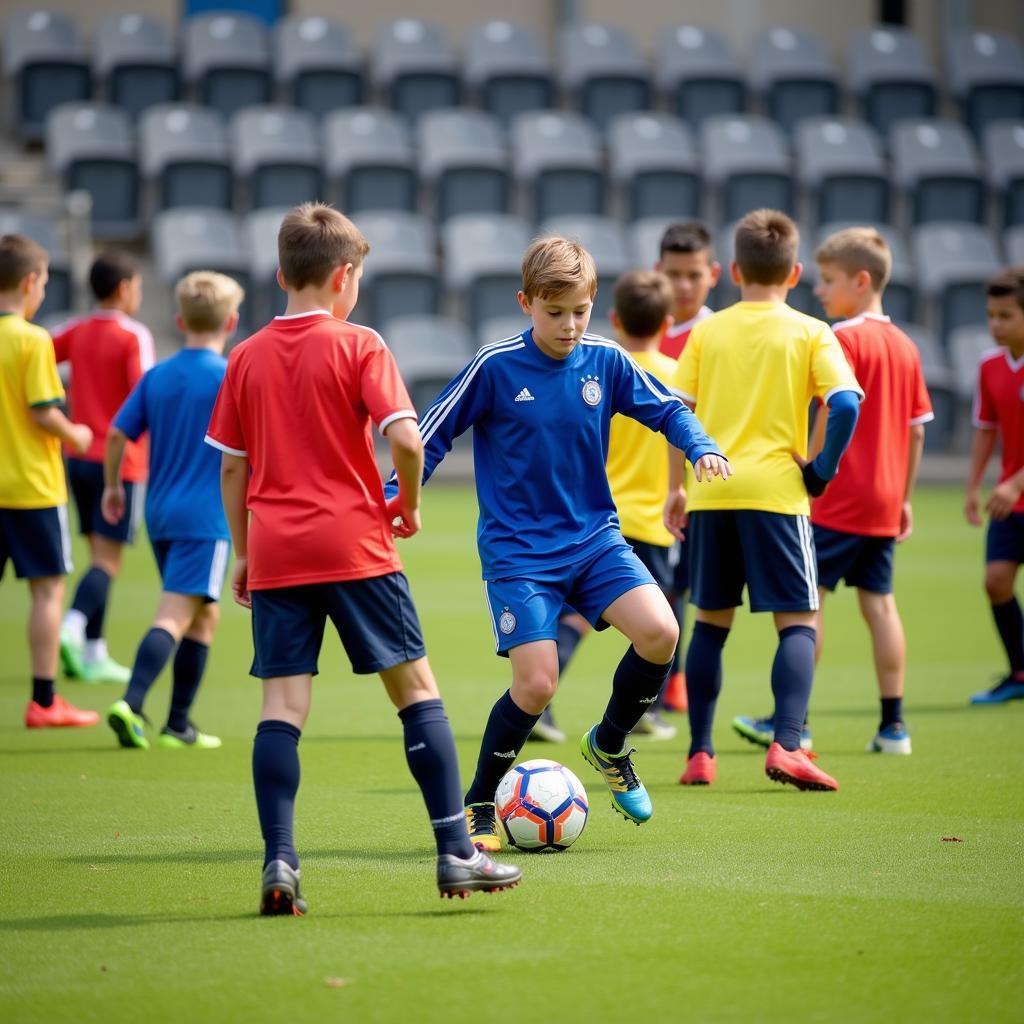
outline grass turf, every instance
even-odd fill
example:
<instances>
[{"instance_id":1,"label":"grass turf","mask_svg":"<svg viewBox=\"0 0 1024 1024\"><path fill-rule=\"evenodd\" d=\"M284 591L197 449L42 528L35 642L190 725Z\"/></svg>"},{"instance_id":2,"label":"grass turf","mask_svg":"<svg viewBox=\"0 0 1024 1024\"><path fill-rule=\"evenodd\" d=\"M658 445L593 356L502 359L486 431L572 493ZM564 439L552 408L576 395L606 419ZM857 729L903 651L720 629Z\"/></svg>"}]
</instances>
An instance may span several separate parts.
<instances>
[{"instance_id":1,"label":"grass turf","mask_svg":"<svg viewBox=\"0 0 1024 1024\"><path fill-rule=\"evenodd\" d=\"M730 717L769 709L770 619L742 614L730 640L717 724L719 782L707 789L681 789L685 720L674 743L639 742L638 766L656 804L652 823L639 830L613 814L599 779L581 760L576 742L602 709L623 641L607 633L587 639L567 674L555 708L571 739L563 747L529 746L523 756L554 756L574 768L589 789L592 815L581 841L564 855L519 855L527 875L518 891L450 904L433 889L433 848L419 796L406 771L397 720L375 678L352 677L335 637L328 636L305 737L296 830L311 913L303 920L256 917L261 848L248 770L259 684L246 676L250 648L247 613L228 602L195 715L203 727L226 740L221 751L121 751L108 729L30 732L21 726L29 668L24 644L25 588L8 577L0 590L0 764L4 795L0 844L0 1015L5 1021L246 1020L312 1019L450 1021L543 1015L570 1022L623 1013L667 1020L1020 1020L1024 1014L1020 969L1024 922L1024 764L1020 752L1024 705L971 709L965 701L1002 663L981 590L982 536L962 524L957 491L926 490L917 498L917 533L897 557L897 589L910 643L907 712L915 746L912 758L870 756L863 750L876 725L876 694L867 641L852 592L829 599L827 649L811 705L816 747L843 787L838 794L801 793L765 779L762 752L731 733ZM425 532L401 547L467 775L487 711L507 683L507 665L494 657L473 542L474 499L467 489L437 487L427 492ZM155 606L157 582L150 554L139 545L114 589L108 632L114 655L128 662ZM101 712L119 695L115 687L61 683L63 694ZM165 673L146 708L160 728L170 689Z\"/></svg>"}]
</instances>

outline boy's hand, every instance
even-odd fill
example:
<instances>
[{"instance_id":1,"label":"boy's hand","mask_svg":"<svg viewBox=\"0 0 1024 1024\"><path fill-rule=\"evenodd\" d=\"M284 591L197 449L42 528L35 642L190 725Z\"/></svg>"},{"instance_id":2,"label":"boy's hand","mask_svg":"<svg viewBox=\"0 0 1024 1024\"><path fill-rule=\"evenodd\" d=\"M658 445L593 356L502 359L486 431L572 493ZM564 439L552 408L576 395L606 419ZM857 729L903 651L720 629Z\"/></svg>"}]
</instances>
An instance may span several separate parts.
<instances>
[{"instance_id":1,"label":"boy's hand","mask_svg":"<svg viewBox=\"0 0 1024 1024\"><path fill-rule=\"evenodd\" d=\"M897 543L901 543L907 539L911 534L913 530L913 516L911 503L906 501L902 504L900 520L900 531L895 539Z\"/></svg>"},{"instance_id":2,"label":"boy's hand","mask_svg":"<svg viewBox=\"0 0 1024 1024\"><path fill-rule=\"evenodd\" d=\"M126 509L126 498L124 486L120 484L113 487L107 485L104 489L101 501L101 513L105 521L113 526L117 525L124 517Z\"/></svg>"},{"instance_id":3,"label":"boy's hand","mask_svg":"<svg viewBox=\"0 0 1024 1024\"><path fill-rule=\"evenodd\" d=\"M964 513L966 521L971 525L976 526L982 526L982 519L980 513L980 501L978 491L972 490L967 492L964 507Z\"/></svg>"},{"instance_id":4,"label":"boy's hand","mask_svg":"<svg viewBox=\"0 0 1024 1024\"><path fill-rule=\"evenodd\" d=\"M996 486L986 504L986 509L994 520L1000 521L1008 518L1021 496L1021 488L1011 480L1006 480Z\"/></svg>"},{"instance_id":5,"label":"boy's hand","mask_svg":"<svg viewBox=\"0 0 1024 1024\"><path fill-rule=\"evenodd\" d=\"M248 609L252 608L251 596L248 589L247 578L248 571L247 566L247 556L236 556L235 564L233 569L231 586L234 599L238 604Z\"/></svg>"},{"instance_id":6,"label":"boy's hand","mask_svg":"<svg viewBox=\"0 0 1024 1024\"><path fill-rule=\"evenodd\" d=\"M85 454L91 445L93 440L93 432L87 424L73 423L70 428L70 434L69 441L70 445L77 454Z\"/></svg>"},{"instance_id":7,"label":"boy's hand","mask_svg":"<svg viewBox=\"0 0 1024 1024\"><path fill-rule=\"evenodd\" d=\"M718 476L726 481L732 474L731 466L725 457L715 454L707 454L699 459L694 466L695 477L698 482L709 481L713 476Z\"/></svg>"},{"instance_id":8,"label":"boy's hand","mask_svg":"<svg viewBox=\"0 0 1024 1024\"><path fill-rule=\"evenodd\" d=\"M808 460L793 452L793 458L801 470L805 487L809 495L814 498L819 497L823 494L829 481L825 480L814 471L811 460Z\"/></svg>"},{"instance_id":9,"label":"boy's hand","mask_svg":"<svg viewBox=\"0 0 1024 1024\"><path fill-rule=\"evenodd\" d=\"M404 503L402 495L398 494L387 503L386 508L393 536L401 538L409 538L416 534L421 528L421 519L419 507L410 507Z\"/></svg>"},{"instance_id":10,"label":"boy's hand","mask_svg":"<svg viewBox=\"0 0 1024 1024\"><path fill-rule=\"evenodd\" d=\"M680 540L684 539L684 530L688 521L688 516L686 512L686 492L680 487L678 490L670 492L666 501L663 511L663 522L666 528L673 536Z\"/></svg>"}]
</instances>

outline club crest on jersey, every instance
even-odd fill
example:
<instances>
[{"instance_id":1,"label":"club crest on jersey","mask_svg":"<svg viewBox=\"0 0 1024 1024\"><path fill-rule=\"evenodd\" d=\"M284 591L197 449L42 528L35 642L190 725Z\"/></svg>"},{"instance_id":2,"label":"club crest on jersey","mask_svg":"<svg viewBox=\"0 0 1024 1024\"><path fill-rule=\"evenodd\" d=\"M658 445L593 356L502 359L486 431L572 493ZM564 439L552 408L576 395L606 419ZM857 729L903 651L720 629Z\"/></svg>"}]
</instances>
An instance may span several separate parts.
<instances>
[{"instance_id":1,"label":"club crest on jersey","mask_svg":"<svg viewBox=\"0 0 1024 1024\"><path fill-rule=\"evenodd\" d=\"M515 630L517 623L516 617L506 606L503 610L499 618L498 623L500 631L505 635L509 635Z\"/></svg>"},{"instance_id":2,"label":"club crest on jersey","mask_svg":"<svg viewBox=\"0 0 1024 1024\"><path fill-rule=\"evenodd\" d=\"M581 392L582 397L588 406L595 407L600 404L602 397L602 390L598 378L588 374L587 376L581 379L583 386Z\"/></svg>"}]
</instances>

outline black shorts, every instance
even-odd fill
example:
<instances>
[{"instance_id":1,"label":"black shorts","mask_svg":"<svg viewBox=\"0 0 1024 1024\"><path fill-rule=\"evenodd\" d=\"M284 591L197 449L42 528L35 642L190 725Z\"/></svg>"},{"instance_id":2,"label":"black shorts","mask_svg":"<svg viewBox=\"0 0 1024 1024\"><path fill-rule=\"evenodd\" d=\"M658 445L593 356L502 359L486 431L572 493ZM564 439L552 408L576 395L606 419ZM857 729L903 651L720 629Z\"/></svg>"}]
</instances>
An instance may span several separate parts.
<instances>
[{"instance_id":1,"label":"black shorts","mask_svg":"<svg viewBox=\"0 0 1024 1024\"><path fill-rule=\"evenodd\" d=\"M73 571L67 509L66 505L34 509L0 509L0 579L3 575L8 560L13 561L16 577L24 579L63 576Z\"/></svg>"},{"instance_id":2,"label":"black shorts","mask_svg":"<svg viewBox=\"0 0 1024 1024\"><path fill-rule=\"evenodd\" d=\"M623 535L625 539L642 563L650 572L660 589L668 594L674 590L674 573L678 556L678 543L666 547L634 539Z\"/></svg>"},{"instance_id":3,"label":"black shorts","mask_svg":"<svg viewBox=\"0 0 1024 1024\"><path fill-rule=\"evenodd\" d=\"M676 552L676 560L673 575L673 590L676 595L683 596L690 588L690 547L685 529L683 541L677 541L675 546Z\"/></svg>"},{"instance_id":4,"label":"black shorts","mask_svg":"<svg viewBox=\"0 0 1024 1024\"><path fill-rule=\"evenodd\" d=\"M849 586L880 594L892 593L893 566L895 538L857 535L813 524L819 583L822 587L832 592L842 579Z\"/></svg>"},{"instance_id":5,"label":"black shorts","mask_svg":"<svg viewBox=\"0 0 1024 1024\"><path fill-rule=\"evenodd\" d=\"M1024 562L1024 513L1012 513L1006 520L990 520L986 535L986 562L1005 561L1019 564Z\"/></svg>"},{"instance_id":6,"label":"black shorts","mask_svg":"<svg viewBox=\"0 0 1024 1024\"><path fill-rule=\"evenodd\" d=\"M68 458L67 463L68 480L78 513L81 535L97 534L121 543L132 543L144 502L144 486L124 481L126 504L125 513L119 523L112 526L102 517L101 504L104 487L104 476L102 464L79 459Z\"/></svg>"},{"instance_id":7,"label":"black shorts","mask_svg":"<svg viewBox=\"0 0 1024 1024\"><path fill-rule=\"evenodd\" d=\"M354 672L360 674L375 673L424 656L426 652L417 614L404 573L398 572L374 578L252 591L252 625L254 645L254 658L250 673L260 679L318 673L318 657L322 645L326 620L330 618L341 640Z\"/></svg>"}]
</instances>

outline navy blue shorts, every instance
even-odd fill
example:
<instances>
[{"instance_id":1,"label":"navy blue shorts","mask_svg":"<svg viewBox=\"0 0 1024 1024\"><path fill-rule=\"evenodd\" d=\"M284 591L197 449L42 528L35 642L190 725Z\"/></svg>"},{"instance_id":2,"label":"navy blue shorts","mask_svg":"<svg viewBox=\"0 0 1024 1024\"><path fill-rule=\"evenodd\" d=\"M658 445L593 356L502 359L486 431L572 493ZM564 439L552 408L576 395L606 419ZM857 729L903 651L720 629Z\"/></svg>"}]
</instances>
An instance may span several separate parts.
<instances>
[{"instance_id":1,"label":"navy blue shorts","mask_svg":"<svg viewBox=\"0 0 1024 1024\"><path fill-rule=\"evenodd\" d=\"M672 592L674 588L674 574L679 554L679 547L677 542L670 546L662 546L623 536L626 541L634 551L644 566L648 569L658 586L666 593Z\"/></svg>"},{"instance_id":2,"label":"navy blue shorts","mask_svg":"<svg viewBox=\"0 0 1024 1024\"><path fill-rule=\"evenodd\" d=\"M67 575L73 571L70 534L66 504L53 507L34 509L0 509L0 578L2 578L9 558L13 563L16 576L25 580Z\"/></svg>"},{"instance_id":3,"label":"navy blue shorts","mask_svg":"<svg viewBox=\"0 0 1024 1024\"><path fill-rule=\"evenodd\" d=\"M895 538L857 535L812 524L816 551L819 585L832 592L842 579L848 586L879 594L892 594L893 565Z\"/></svg>"},{"instance_id":4,"label":"navy blue shorts","mask_svg":"<svg viewBox=\"0 0 1024 1024\"><path fill-rule=\"evenodd\" d=\"M989 520L986 536L986 562L1004 561L1016 563L1024 563L1024 513L1013 513L1005 520Z\"/></svg>"},{"instance_id":5,"label":"navy blue shorts","mask_svg":"<svg viewBox=\"0 0 1024 1024\"><path fill-rule=\"evenodd\" d=\"M226 571L230 555L230 541L223 539L175 539L150 541L161 576L163 591L204 598L208 604L220 601Z\"/></svg>"},{"instance_id":6,"label":"navy blue shorts","mask_svg":"<svg viewBox=\"0 0 1024 1024\"><path fill-rule=\"evenodd\" d=\"M104 476L102 464L79 459L68 458L67 463L68 481L78 513L81 535L97 534L121 543L133 543L144 499L144 486L124 481L126 505L125 514L117 525L112 526L102 517L101 504L104 487Z\"/></svg>"},{"instance_id":7,"label":"navy blue shorts","mask_svg":"<svg viewBox=\"0 0 1024 1024\"><path fill-rule=\"evenodd\" d=\"M404 573L397 572L373 578L252 591L252 625L254 644L254 658L250 673L262 679L318 672L318 658L328 617L334 624L355 674L374 673L423 657L426 653L419 621Z\"/></svg>"},{"instance_id":8,"label":"navy blue shorts","mask_svg":"<svg viewBox=\"0 0 1024 1024\"><path fill-rule=\"evenodd\" d=\"M753 510L703 510L690 513L687 542L691 549L691 603L707 612L741 606L743 590L746 585L752 612L817 611L819 600L813 535L808 517Z\"/></svg>"},{"instance_id":9,"label":"navy blue shorts","mask_svg":"<svg viewBox=\"0 0 1024 1024\"><path fill-rule=\"evenodd\" d=\"M685 539L676 542L676 560L673 572L673 590L676 595L684 595L690 588L690 547L687 532L683 530Z\"/></svg>"}]
</instances>

